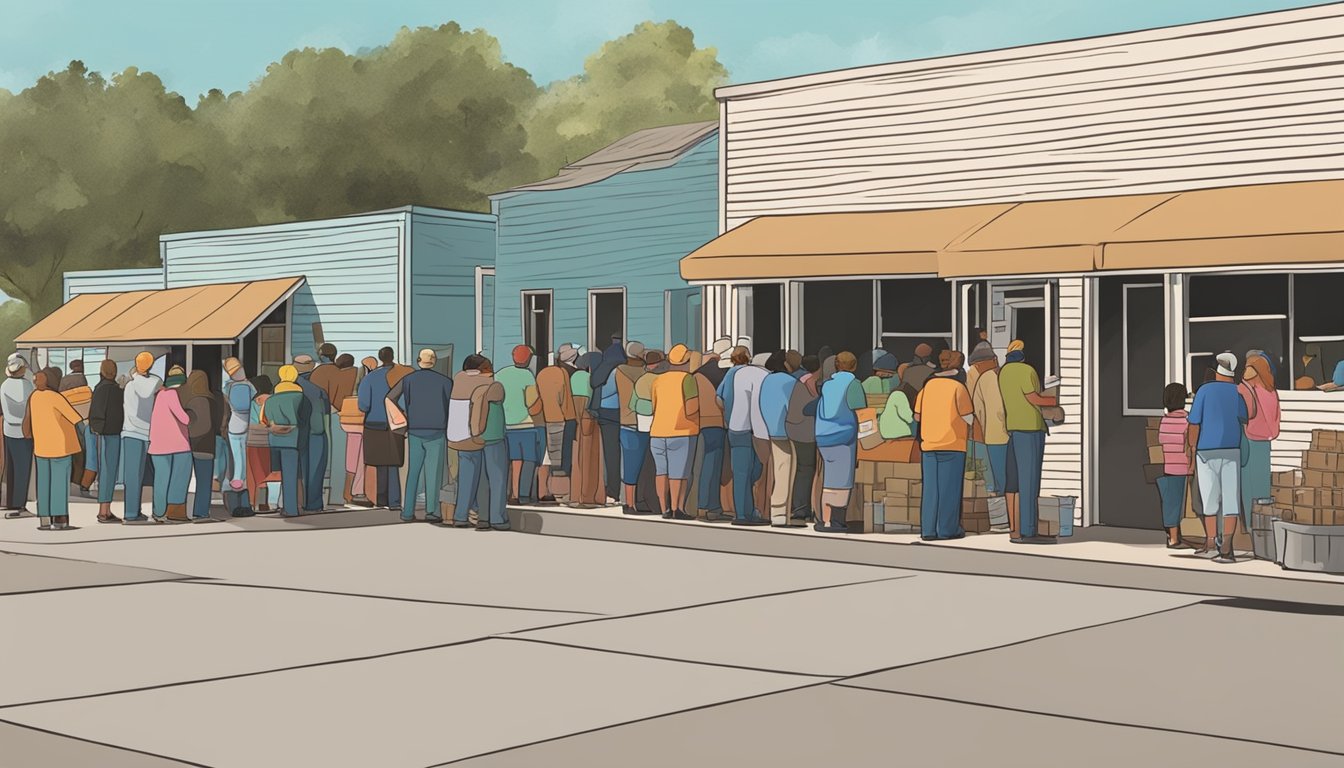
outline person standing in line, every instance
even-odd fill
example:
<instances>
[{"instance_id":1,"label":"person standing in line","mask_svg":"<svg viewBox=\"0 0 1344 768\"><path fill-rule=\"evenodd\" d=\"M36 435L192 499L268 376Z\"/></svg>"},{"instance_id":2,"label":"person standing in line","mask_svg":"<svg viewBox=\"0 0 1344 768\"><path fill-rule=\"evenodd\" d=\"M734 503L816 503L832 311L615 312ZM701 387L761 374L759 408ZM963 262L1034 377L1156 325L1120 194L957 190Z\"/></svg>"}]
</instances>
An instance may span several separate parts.
<instances>
[{"instance_id":1,"label":"person standing in line","mask_svg":"<svg viewBox=\"0 0 1344 768\"><path fill-rule=\"evenodd\" d=\"M902 381L917 395L919 391L936 370L935 362L931 358L933 354L933 347L927 343L921 343L916 346L914 355L905 371L901 376Z\"/></svg>"},{"instance_id":2,"label":"person standing in line","mask_svg":"<svg viewBox=\"0 0 1344 768\"><path fill-rule=\"evenodd\" d=\"M802 365L804 356L799 351L790 349L785 354L785 371L795 379L801 381L808 373Z\"/></svg>"},{"instance_id":3,"label":"person standing in line","mask_svg":"<svg viewBox=\"0 0 1344 768\"><path fill-rule=\"evenodd\" d=\"M616 368L609 379L617 394L619 405L620 430L618 437L620 444L620 477L622 484L623 513L629 515L646 515L655 513L638 505L637 486L649 449L648 443L649 432L640 430L639 415L635 409L638 399L635 389L637 382L647 374L646 350L643 344L633 340L626 345L626 363Z\"/></svg>"},{"instance_id":4,"label":"person standing in line","mask_svg":"<svg viewBox=\"0 0 1344 768\"><path fill-rule=\"evenodd\" d=\"M799 380L791 395L786 422L786 432L792 444L796 463L791 494L791 519L796 523L812 522L815 518L814 487L817 481L816 411L817 389L816 375L820 367L820 361L814 354L802 358L801 369L804 374Z\"/></svg>"},{"instance_id":5,"label":"person standing in line","mask_svg":"<svg viewBox=\"0 0 1344 768\"><path fill-rule=\"evenodd\" d=\"M1281 409L1270 362L1263 352L1254 352L1247 356L1242 382L1239 389L1248 409L1249 419L1245 427L1246 447L1242 469L1241 486L1242 520L1246 530L1250 530L1252 510L1255 500L1269 498L1271 491L1271 443L1280 435Z\"/></svg>"},{"instance_id":6,"label":"person standing in line","mask_svg":"<svg viewBox=\"0 0 1344 768\"><path fill-rule=\"evenodd\" d=\"M81 444L81 450L73 457L71 482L78 486L80 495L87 498L92 496L91 489L99 470L99 458L97 450L97 441L89 430L88 419L92 396L92 390L84 372L84 364L82 359L70 360L68 374L60 377L60 392L80 415L82 420L77 428Z\"/></svg>"},{"instance_id":7,"label":"person standing in line","mask_svg":"<svg viewBox=\"0 0 1344 768\"><path fill-rule=\"evenodd\" d=\"M770 526L770 521L762 517L762 507L757 504L756 485L764 473L754 443L754 434L757 430L757 422L764 426L761 418L757 390L768 374L764 368L751 364L751 354L745 346L738 346L733 349L730 357L733 367L727 372L716 393L725 414L728 426L728 441L732 473L733 501L735 516L732 524L740 526ZM761 429L762 433L768 435L767 430Z\"/></svg>"},{"instance_id":8,"label":"person standing in line","mask_svg":"<svg viewBox=\"0 0 1344 768\"><path fill-rule=\"evenodd\" d=\"M121 435L124 417L124 393L116 381L118 373L117 365L113 360L105 359L100 364L98 383L94 388L90 406L89 429L95 443L99 457L100 475L98 481L98 493L99 511L97 517L98 523L115 523L121 520L110 510L121 469Z\"/></svg>"},{"instance_id":9,"label":"person standing in line","mask_svg":"<svg viewBox=\"0 0 1344 768\"><path fill-rule=\"evenodd\" d=\"M154 467L153 498L153 522L158 523L175 522L187 519L186 504L192 469L192 452L188 428L190 417L184 406L184 393L181 388L188 381L182 366L174 365L168 370L163 387L156 393L151 414L148 454Z\"/></svg>"},{"instance_id":10,"label":"person standing in line","mask_svg":"<svg viewBox=\"0 0 1344 768\"><path fill-rule=\"evenodd\" d=\"M725 517L721 496L724 477L725 450L727 433L725 415L715 393L717 382L721 382L727 369L723 368L716 352L712 351L705 362L699 366L692 377L696 384L699 413L699 443L701 459L698 471L694 476L698 494L697 499L699 511L707 521L719 521ZM729 342L726 338L715 343L714 350ZM726 355L730 348L724 347L722 353ZM723 363L731 363L725 358Z\"/></svg>"},{"instance_id":11,"label":"person standing in line","mask_svg":"<svg viewBox=\"0 0 1344 768\"><path fill-rule=\"evenodd\" d=\"M545 439L546 463L539 471L539 484L542 490L538 502L545 504L557 503L556 494L551 478L558 478L553 484L562 487L569 482L570 456L568 437L576 416L571 381L578 350L572 345L564 344L557 353L557 364L543 368L536 374L536 386L541 408L540 418Z\"/></svg>"},{"instance_id":12,"label":"person standing in line","mask_svg":"<svg viewBox=\"0 0 1344 768\"><path fill-rule=\"evenodd\" d=\"M19 354L13 354L7 360L5 381L0 386L0 410L3 414L4 453L5 517L11 519L20 517L27 512L27 500L34 455L33 436L24 434L23 426L28 412L29 399L35 388L33 383L27 379L28 362Z\"/></svg>"},{"instance_id":13,"label":"person standing in line","mask_svg":"<svg viewBox=\"0 0 1344 768\"><path fill-rule=\"evenodd\" d=\"M827 533L847 533L847 512L854 483L857 460L858 410L866 406L866 395L854 373L857 369L857 359L853 353L845 351L835 356L835 373L821 386L816 415L816 440L823 464L823 484L821 518L814 526L815 531Z\"/></svg>"},{"instance_id":14,"label":"person standing in line","mask_svg":"<svg viewBox=\"0 0 1344 768\"><path fill-rule=\"evenodd\" d=\"M239 493L246 488L248 428L252 403L258 392L248 379L242 364L237 358L229 357L222 363L226 380L222 390L229 409L227 437L230 454L229 470L225 483L232 492Z\"/></svg>"},{"instance_id":15,"label":"person standing in line","mask_svg":"<svg viewBox=\"0 0 1344 768\"><path fill-rule=\"evenodd\" d=\"M895 355L884 350L877 350L873 360L874 374L863 381L863 387L866 394L875 395L889 395L894 387L898 385L897 371L899 364Z\"/></svg>"},{"instance_id":16,"label":"person standing in line","mask_svg":"<svg viewBox=\"0 0 1344 768\"><path fill-rule=\"evenodd\" d=\"M973 440L983 446L990 470L989 475L988 490L997 496L1005 493L1008 446L1009 438L1003 396L1000 388L997 356L986 341L977 345L970 358L972 370L968 375L968 388L971 392L976 419L973 431Z\"/></svg>"},{"instance_id":17,"label":"person standing in line","mask_svg":"<svg viewBox=\"0 0 1344 768\"><path fill-rule=\"evenodd\" d=\"M1007 481L1004 488L1012 531L1011 544L1054 544L1055 537L1038 535L1039 501L1046 434L1041 408L1058 405L1056 399L1042 394L1039 377L1035 369L1025 362L1024 342L1014 339L1009 345L1005 364L999 373L999 385L1005 408L1005 425L1009 434L1009 446L1005 470Z\"/></svg>"},{"instance_id":18,"label":"person standing in line","mask_svg":"<svg viewBox=\"0 0 1344 768\"><path fill-rule=\"evenodd\" d=\"M349 357L349 364L344 369L336 363L340 358L336 345L324 343L318 347L318 363L307 379L325 393L329 407L328 412L322 416L327 443L327 466L324 470L324 479L328 486L323 505L334 507L343 506L348 500L348 488L344 482L350 478L345 470L346 448L346 431L340 428L339 412L345 399L353 395L356 382L356 372L353 366L353 357Z\"/></svg>"},{"instance_id":19,"label":"person standing in line","mask_svg":"<svg viewBox=\"0 0 1344 768\"><path fill-rule=\"evenodd\" d=\"M280 383L276 385L274 393L265 401L262 410L262 421L268 427L270 448L278 455L281 477L282 513L289 518L301 515L300 486L301 482L300 455L304 446L306 434L311 428L312 410L311 401L306 397L302 387L297 383L298 371L294 365L284 365L279 370Z\"/></svg>"},{"instance_id":20,"label":"person standing in line","mask_svg":"<svg viewBox=\"0 0 1344 768\"><path fill-rule=\"evenodd\" d=\"M768 500L772 525L776 527L789 527L803 524L793 519L790 496L794 488L798 463L794 442L790 439L788 418L795 391L801 386L796 378L787 371L785 352L775 352L766 362L767 375L760 385L760 410L769 437L770 479Z\"/></svg>"},{"instance_id":21,"label":"person standing in line","mask_svg":"<svg viewBox=\"0 0 1344 768\"><path fill-rule=\"evenodd\" d=\"M389 381L396 364L393 349L383 346L378 353L379 367L367 373L358 388L358 409L364 414L363 445L366 463L376 469L375 504L400 513L402 508L401 489L398 469L404 462L404 439L389 428L386 400L393 384Z\"/></svg>"},{"instance_id":22,"label":"person standing in line","mask_svg":"<svg viewBox=\"0 0 1344 768\"><path fill-rule=\"evenodd\" d=\"M77 428L82 419L65 397L49 385L54 369L38 372L34 379L34 390L28 402L28 432L33 438L33 449L36 457L37 495L37 512L39 519L39 530L62 530L69 527L69 485L74 455L79 452L80 446Z\"/></svg>"},{"instance_id":23,"label":"person standing in line","mask_svg":"<svg viewBox=\"0 0 1344 768\"><path fill-rule=\"evenodd\" d=\"M195 494L190 518L194 521L210 520L209 512L218 425L224 419L219 401L210 390L206 372L197 369L189 374L183 392L184 408L188 415L188 435L191 452L191 464L195 482Z\"/></svg>"},{"instance_id":24,"label":"person standing in line","mask_svg":"<svg viewBox=\"0 0 1344 768\"><path fill-rule=\"evenodd\" d=\"M634 399L632 407L636 414L636 424L643 441L647 446L636 485L635 504L638 510L647 510L654 515L663 513L662 501L657 492L655 466L651 444L651 430L653 417L652 404L652 388L659 376L668 370L664 354L659 350L647 350L645 356L645 375L639 378L634 387Z\"/></svg>"},{"instance_id":25,"label":"person standing in line","mask_svg":"<svg viewBox=\"0 0 1344 768\"><path fill-rule=\"evenodd\" d=\"M1182 383L1170 383L1163 390L1163 405L1167 412L1162 418L1159 429L1159 440L1163 453L1163 474L1156 482L1161 502L1163 525L1167 535L1166 549L1188 549L1181 539L1180 525L1184 510L1188 482L1191 473L1193 450L1188 442L1188 414L1185 408L1188 392Z\"/></svg>"},{"instance_id":26,"label":"person standing in line","mask_svg":"<svg viewBox=\"0 0 1344 768\"><path fill-rule=\"evenodd\" d=\"M957 378L963 358L960 352L952 351L946 366L927 381L917 397L914 412L920 426L922 459L921 539L927 541L959 539L965 535L960 523L966 455L970 424L975 418L970 394Z\"/></svg>"},{"instance_id":27,"label":"person standing in line","mask_svg":"<svg viewBox=\"0 0 1344 768\"><path fill-rule=\"evenodd\" d=\"M265 374L260 374L249 381L256 393L249 411L249 428L246 447L246 483L248 494L256 513L267 513L271 511L269 504L272 495L268 486L279 476L272 459L269 432L262 420L262 412L266 402L273 393L274 388L270 378ZM279 501L277 497L276 502L278 508Z\"/></svg>"},{"instance_id":28,"label":"person standing in line","mask_svg":"<svg viewBox=\"0 0 1344 768\"><path fill-rule=\"evenodd\" d=\"M653 378L651 393L652 421L650 429L651 447L655 468L658 503L664 510L663 517L668 519L693 520L693 516L686 513L685 504L697 438L700 431L699 389L694 379L688 372L690 353L685 345L677 344L669 350L667 360L670 370Z\"/></svg>"},{"instance_id":29,"label":"person standing in line","mask_svg":"<svg viewBox=\"0 0 1344 768\"><path fill-rule=\"evenodd\" d=\"M620 398L614 375L617 368L624 364L627 358L619 337L613 337L612 343L602 354L600 361L592 368L590 382L593 393L589 403L589 409L598 423L603 457L603 480L607 504L619 504L622 498L620 433L621 421Z\"/></svg>"},{"instance_id":30,"label":"person standing in line","mask_svg":"<svg viewBox=\"0 0 1344 768\"><path fill-rule=\"evenodd\" d=\"M332 407L326 391L312 382L310 377L316 366L311 356L305 354L294 357L293 365L299 373L296 381L308 402L309 419L307 432L300 437L300 475L302 479L303 512L321 512L325 507L325 477L328 465L328 448L327 423Z\"/></svg>"},{"instance_id":31,"label":"person standing in line","mask_svg":"<svg viewBox=\"0 0 1344 768\"><path fill-rule=\"evenodd\" d=\"M535 505L538 501L538 468L541 463L541 446L544 439L544 427L538 428L536 418L541 412L535 377L529 368L536 354L529 345L516 345L512 352L513 365L497 373L495 378L504 390L505 440L510 458L510 492L509 503Z\"/></svg>"},{"instance_id":32,"label":"person standing in line","mask_svg":"<svg viewBox=\"0 0 1344 768\"><path fill-rule=\"evenodd\" d=\"M134 370L123 391L122 466L124 497L123 524L137 524L150 522L142 513L143 486L150 484L155 476L149 453L152 421L157 396L164 383L150 371L155 361L154 355L146 351L138 354L134 362Z\"/></svg>"},{"instance_id":33,"label":"person standing in line","mask_svg":"<svg viewBox=\"0 0 1344 768\"><path fill-rule=\"evenodd\" d=\"M1204 546L1197 554L1214 556L1214 562L1236 563L1233 542L1240 514L1241 448L1242 431L1249 418L1247 404L1234 382L1237 360L1232 353L1223 353L1216 356L1215 379L1200 386L1196 393L1187 420L1190 426L1187 441L1195 450L1197 479L1203 504L1206 539ZM1218 541L1221 518L1221 547Z\"/></svg>"},{"instance_id":34,"label":"person standing in line","mask_svg":"<svg viewBox=\"0 0 1344 768\"><path fill-rule=\"evenodd\" d=\"M447 433L453 386L452 380L435 370L437 355L432 349L421 349L418 358L418 370L404 377L392 391L393 400L401 405L407 418L408 434L408 470L401 521L413 523L416 500L423 488L425 496L427 522L442 523L439 496L447 463Z\"/></svg>"},{"instance_id":35,"label":"person standing in line","mask_svg":"<svg viewBox=\"0 0 1344 768\"><path fill-rule=\"evenodd\" d=\"M601 361L601 354L590 352L581 356L576 363L576 369L569 380L577 423L571 468L571 492L568 503L581 509L595 508L601 505L601 471L602 467L601 440L598 422L590 409L590 402L593 395L591 384L591 369Z\"/></svg>"},{"instance_id":36,"label":"person standing in line","mask_svg":"<svg viewBox=\"0 0 1344 768\"><path fill-rule=\"evenodd\" d=\"M459 452L458 492L452 524L455 528L470 528L469 513L474 504L478 511L476 531L510 530L506 504L510 472L508 452L505 442L504 387L494 379L491 361L480 354L471 354L464 361L462 371L454 377L450 406L450 421L448 429L450 446Z\"/></svg>"}]
</instances>

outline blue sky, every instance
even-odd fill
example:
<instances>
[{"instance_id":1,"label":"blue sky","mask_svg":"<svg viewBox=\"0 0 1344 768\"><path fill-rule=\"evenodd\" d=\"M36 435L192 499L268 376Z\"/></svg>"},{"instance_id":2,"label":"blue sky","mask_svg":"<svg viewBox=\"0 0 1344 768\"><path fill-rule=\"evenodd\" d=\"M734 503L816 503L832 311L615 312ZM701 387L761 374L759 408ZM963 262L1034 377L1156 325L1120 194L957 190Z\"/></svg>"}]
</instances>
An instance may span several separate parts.
<instances>
[{"instance_id":1,"label":"blue sky","mask_svg":"<svg viewBox=\"0 0 1344 768\"><path fill-rule=\"evenodd\" d=\"M400 26L436 25L454 19L467 28L484 28L500 38L506 55L542 83L579 73L584 57L605 40L629 31L638 21L672 19L692 27L700 44L716 46L735 83L838 68L1130 30L1314 4L1300 0L832 0L817 2L777 0L386 0L241 0L233 2L190 0L0 0L0 88L18 90L76 57L104 73L134 66L155 72L193 104L195 96L213 86L238 91L263 73L265 66L292 48L334 46L352 51L386 42Z\"/></svg>"}]
</instances>

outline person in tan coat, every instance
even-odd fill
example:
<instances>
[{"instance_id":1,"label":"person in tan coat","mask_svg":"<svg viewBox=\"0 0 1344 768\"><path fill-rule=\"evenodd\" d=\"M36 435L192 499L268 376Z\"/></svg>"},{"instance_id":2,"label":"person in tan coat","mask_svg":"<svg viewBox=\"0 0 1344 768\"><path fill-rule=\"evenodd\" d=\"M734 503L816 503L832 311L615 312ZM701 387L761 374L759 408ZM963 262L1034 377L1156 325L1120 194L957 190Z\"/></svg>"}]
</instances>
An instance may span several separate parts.
<instances>
[{"instance_id":1,"label":"person in tan coat","mask_svg":"<svg viewBox=\"0 0 1344 768\"><path fill-rule=\"evenodd\" d=\"M536 385L541 407L541 420L545 434L545 452L542 466L538 468L539 502L552 503L556 501L556 496L567 496L569 489L568 473L564 454L567 448L565 441L566 425L576 419L575 404L570 384L574 361L577 357L577 351L572 345L564 345L558 353L558 364L542 368L536 377ZM557 482L558 477L565 480Z\"/></svg>"}]
</instances>

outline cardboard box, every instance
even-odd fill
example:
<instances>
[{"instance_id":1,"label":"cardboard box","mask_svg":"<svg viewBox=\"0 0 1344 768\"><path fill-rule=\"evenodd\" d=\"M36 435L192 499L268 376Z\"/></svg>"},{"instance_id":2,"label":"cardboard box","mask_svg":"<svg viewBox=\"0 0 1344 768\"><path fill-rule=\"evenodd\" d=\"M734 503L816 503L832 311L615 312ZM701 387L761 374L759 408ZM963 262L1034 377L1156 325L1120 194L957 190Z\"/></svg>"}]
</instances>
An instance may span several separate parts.
<instances>
[{"instance_id":1,"label":"cardboard box","mask_svg":"<svg viewBox=\"0 0 1344 768\"><path fill-rule=\"evenodd\" d=\"M1145 430L1146 446L1155 446L1160 445L1160 430L1150 428Z\"/></svg>"},{"instance_id":2,"label":"cardboard box","mask_svg":"<svg viewBox=\"0 0 1344 768\"><path fill-rule=\"evenodd\" d=\"M1319 429L1312 432L1311 448L1316 451L1333 452L1338 452L1344 450L1344 435L1337 431Z\"/></svg>"},{"instance_id":3,"label":"cardboard box","mask_svg":"<svg viewBox=\"0 0 1344 768\"><path fill-rule=\"evenodd\" d=\"M880 446L883 440L878 430L876 409L870 408L861 408L856 413L858 424L858 443L860 448L867 449L872 449Z\"/></svg>"},{"instance_id":4,"label":"cardboard box","mask_svg":"<svg viewBox=\"0 0 1344 768\"><path fill-rule=\"evenodd\" d=\"M989 512L988 498L963 499L961 513L963 518L970 516L983 516L988 520Z\"/></svg>"},{"instance_id":5,"label":"cardboard box","mask_svg":"<svg viewBox=\"0 0 1344 768\"><path fill-rule=\"evenodd\" d=\"M1325 473L1321 471L1312 469L1305 469L1301 472L1303 480L1302 485L1315 488L1326 487L1325 480Z\"/></svg>"},{"instance_id":6,"label":"cardboard box","mask_svg":"<svg viewBox=\"0 0 1344 768\"><path fill-rule=\"evenodd\" d=\"M1148 448L1148 464L1163 464L1165 461L1165 454L1163 448L1159 445L1150 445Z\"/></svg>"},{"instance_id":7,"label":"cardboard box","mask_svg":"<svg viewBox=\"0 0 1344 768\"><path fill-rule=\"evenodd\" d=\"M1283 506L1292 506L1295 501L1295 488L1273 487L1271 491L1271 497L1274 503Z\"/></svg>"},{"instance_id":8,"label":"cardboard box","mask_svg":"<svg viewBox=\"0 0 1344 768\"><path fill-rule=\"evenodd\" d=\"M875 463L870 461L859 460L857 465L855 477L856 484L865 485L875 485L878 483Z\"/></svg>"},{"instance_id":9,"label":"cardboard box","mask_svg":"<svg viewBox=\"0 0 1344 768\"><path fill-rule=\"evenodd\" d=\"M877 477L881 481L892 479L922 480L922 468L920 464L884 463L879 463Z\"/></svg>"},{"instance_id":10,"label":"cardboard box","mask_svg":"<svg viewBox=\"0 0 1344 768\"><path fill-rule=\"evenodd\" d=\"M1296 470L1287 470L1289 471L1275 472L1271 474L1271 483L1273 487L1296 487L1303 484L1302 472Z\"/></svg>"},{"instance_id":11,"label":"cardboard box","mask_svg":"<svg viewBox=\"0 0 1344 768\"><path fill-rule=\"evenodd\" d=\"M990 522L988 517L975 517L973 518L963 518L961 522L962 528L968 533L982 534L990 532Z\"/></svg>"},{"instance_id":12,"label":"cardboard box","mask_svg":"<svg viewBox=\"0 0 1344 768\"><path fill-rule=\"evenodd\" d=\"M893 440L881 440L871 447L866 447L861 439L857 455L860 461L903 463L919 463L922 456L919 446L913 437Z\"/></svg>"},{"instance_id":13,"label":"cardboard box","mask_svg":"<svg viewBox=\"0 0 1344 768\"><path fill-rule=\"evenodd\" d=\"M1305 465L1309 469L1333 473L1344 469L1344 464L1341 460L1341 454L1331 452L1312 450L1305 453Z\"/></svg>"},{"instance_id":14,"label":"cardboard box","mask_svg":"<svg viewBox=\"0 0 1344 768\"><path fill-rule=\"evenodd\" d=\"M1058 521L1043 518L1038 521L1038 534L1044 536L1059 536L1059 525Z\"/></svg>"},{"instance_id":15,"label":"cardboard box","mask_svg":"<svg viewBox=\"0 0 1344 768\"><path fill-rule=\"evenodd\" d=\"M922 488L922 481L902 478L889 478L883 484L883 489L889 494L899 494L906 495L917 494Z\"/></svg>"},{"instance_id":16,"label":"cardboard box","mask_svg":"<svg viewBox=\"0 0 1344 768\"><path fill-rule=\"evenodd\" d=\"M1151 416L1147 418L1146 429L1151 431L1155 431L1160 429L1161 424L1163 417L1157 416Z\"/></svg>"}]
</instances>

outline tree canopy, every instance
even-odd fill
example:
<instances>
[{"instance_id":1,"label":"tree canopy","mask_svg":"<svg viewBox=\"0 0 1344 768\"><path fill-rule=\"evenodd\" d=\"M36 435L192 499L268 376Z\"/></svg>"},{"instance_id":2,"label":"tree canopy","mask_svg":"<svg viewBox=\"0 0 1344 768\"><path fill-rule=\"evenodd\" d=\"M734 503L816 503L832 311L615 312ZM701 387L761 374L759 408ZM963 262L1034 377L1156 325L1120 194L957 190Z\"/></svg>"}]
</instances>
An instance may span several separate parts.
<instances>
[{"instance_id":1,"label":"tree canopy","mask_svg":"<svg viewBox=\"0 0 1344 768\"><path fill-rule=\"evenodd\" d=\"M727 79L714 48L697 48L691 30L670 22L646 22L587 57L582 75L543 86L507 60L498 40L482 30L465 31L456 23L400 31L387 45L359 54L311 48L288 52L243 92L210 91L191 106L153 74L132 68L105 78L76 61L18 93L0 93L0 290L29 305L0 312L0 344L8 348L21 319L42 317L60 304L63 272L158 265L157 239L161 233L333 216L410 204L487 211L489 193L550 176L563 166L635 130L715 117L713 89Z\"/></svg>"}]
</instances>

